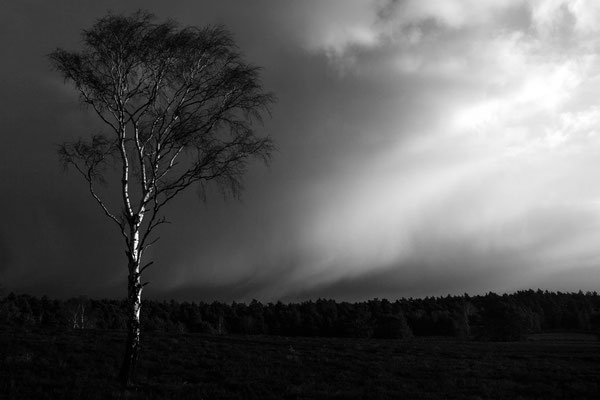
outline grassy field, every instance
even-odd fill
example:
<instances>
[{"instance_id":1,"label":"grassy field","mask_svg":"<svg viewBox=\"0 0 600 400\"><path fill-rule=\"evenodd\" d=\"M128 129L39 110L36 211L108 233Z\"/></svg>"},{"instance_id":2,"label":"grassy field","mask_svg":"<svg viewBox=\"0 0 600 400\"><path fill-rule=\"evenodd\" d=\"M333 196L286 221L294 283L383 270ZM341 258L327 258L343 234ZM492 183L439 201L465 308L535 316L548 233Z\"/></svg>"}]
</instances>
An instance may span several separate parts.
<instances>
[{"instance_id":1,"label":"grassy field","mask_svg":"<svg viewBox=\"0 0 600 400\"><path fill-rule=\"evenodd\" d=\"M209 336L185 334L149 334L143 337L143 350L137 386L124 392L114 382L122 350L124 332L87 331L49 332L3 331L0 335L0 398L15 399L102 399L113 398L136 399L478 399L597 399L600 392L600 344L593 336L552 334L539 335L528 341L511 343L467 342L438 338L395 340L269 337L265 336Z\"/></svg>"}]
</instances>

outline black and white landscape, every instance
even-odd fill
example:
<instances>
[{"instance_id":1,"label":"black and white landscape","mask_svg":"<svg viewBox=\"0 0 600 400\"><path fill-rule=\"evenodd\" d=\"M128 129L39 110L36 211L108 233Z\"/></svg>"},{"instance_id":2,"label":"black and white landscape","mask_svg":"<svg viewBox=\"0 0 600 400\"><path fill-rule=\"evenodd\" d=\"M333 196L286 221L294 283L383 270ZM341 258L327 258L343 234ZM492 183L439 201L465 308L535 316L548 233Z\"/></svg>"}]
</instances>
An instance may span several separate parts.
<instances>
[{"instance_id":1,"label":"black and white landscape","mask_svg":"<svg viewBox=\"0 0 600 400\"><path fill-rule=\"evenodd\" d=\"M600 102L600 5L591 0L489 1L454 0L216 1L7 1L0 4L0 77L1 166L0 283L0 391L9 398L447 398L592 398L597 391L600 265Z\"/></svg>"}]
</instances>

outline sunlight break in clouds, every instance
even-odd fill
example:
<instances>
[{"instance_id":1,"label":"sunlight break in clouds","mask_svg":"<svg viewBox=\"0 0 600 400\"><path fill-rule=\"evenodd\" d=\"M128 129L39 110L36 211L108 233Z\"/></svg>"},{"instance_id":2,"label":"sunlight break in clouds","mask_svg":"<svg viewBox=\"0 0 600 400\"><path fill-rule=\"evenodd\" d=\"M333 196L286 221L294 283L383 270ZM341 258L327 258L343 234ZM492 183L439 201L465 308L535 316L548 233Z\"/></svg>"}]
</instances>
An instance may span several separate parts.
<instances>
[{"instance_id":1,"label":"sunlight break in clouds","mask_svg":"<svg viewBox=\"0 0 600 400\"><path fill-rule=\"evenodd\" d=\"M593 2L577 1L488 1L380 1L352 3L336 23L323 26L322 42L309 38L311 51L321 51L329 57L333 68L345 71L340 80L385 79L398 87L398 95L424 104L435 98L429 113L425 110L421 117L444 122L427 124L419 131L405 131L401 109L393 128L382 133L397 143L380 149L378 154L354 161L364 166L360 175L332 177L330 204L317 210L305 233L307 247L313 250L312 270L329 282L374 268L400 267L416 259L429 259L442 249L462 244L481 257L501 257L509 263L526 253L532 256L521 258L520 272L494 284L509 287L537 285L530 271L542 269L550 274L563 269L591 266L600 260L597 245L600 241L598 176L600 172L600 115L594 94L600 93L598 50L595 38L600 7ZM374 123L373 131L365 134L381 135ZM437 268L444 269L442 253ZM490 265L499 261L488 259Z\"/></svg>"}]
</instances>

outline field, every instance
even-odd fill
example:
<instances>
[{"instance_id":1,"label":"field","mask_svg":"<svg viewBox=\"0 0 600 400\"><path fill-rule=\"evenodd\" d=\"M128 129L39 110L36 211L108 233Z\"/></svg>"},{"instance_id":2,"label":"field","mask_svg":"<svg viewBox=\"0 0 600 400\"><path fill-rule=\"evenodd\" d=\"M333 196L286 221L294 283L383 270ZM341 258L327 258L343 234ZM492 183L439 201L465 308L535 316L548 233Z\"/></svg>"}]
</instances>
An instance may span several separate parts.
<instances>
[{"instance_id":1,"label":"field","mask_svg":"<svg viewBox=\"0 0 600 400\"><path fill-rule=\"evenodd\" d=\"M600 390L600 344L593 336L570 334L540 334L527 341L510 343L461 341L442 338L398 340L312 338L292 338L261 336L209 336L193 334L149 334L143 337L143 351L136 386L124 392L114 382L123 345L124 333L100 331L59 331L53 332L11 330L0 332L0 399L100 399L113 398L136 399L465 399L596 399Z\"/></svg>"}]
</instances>

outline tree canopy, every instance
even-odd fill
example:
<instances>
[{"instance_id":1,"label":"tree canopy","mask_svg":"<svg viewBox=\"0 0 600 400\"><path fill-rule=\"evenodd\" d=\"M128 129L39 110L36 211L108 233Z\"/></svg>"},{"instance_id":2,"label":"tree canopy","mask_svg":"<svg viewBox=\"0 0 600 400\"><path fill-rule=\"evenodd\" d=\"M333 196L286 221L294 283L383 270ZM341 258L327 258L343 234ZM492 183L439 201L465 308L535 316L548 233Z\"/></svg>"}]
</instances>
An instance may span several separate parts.
<instances>
[{"instance_id":1,"label":"tree canopy","mask_svg":"<svg viewBox=\"0 0 600 400\"><path fill-rule=\"evenodd\" d=\"M259 77L260 69L244 62L229 32L220 26L178 28L175 22L155 23L151 14L141 11L129 16L109 15L100 19L91 29L83 31L83 51L74 52L58 49L49 56L53 64L66 80L72 82L80 93L82 102L90 106L109 128L110 133L95 134L88 140L82 139L63 144L59 152L63 165L75 167L87 181L94 196L109 217L123 229L127 218L133 218L140 210L148 208L151 213L148 234L162 221L159 216L162 207L190 184L214 181L238 195L249 158L257 157L267 161L273 149L271 138L255 136L255 125L269 109L274 100L273 94L264 92ZM136 184L126 188L129 199L124 199L121 212L115 212L95 190L95 183L104 181L107 167L115 164L131 170Z\"/></svg>"}]
</instances>

